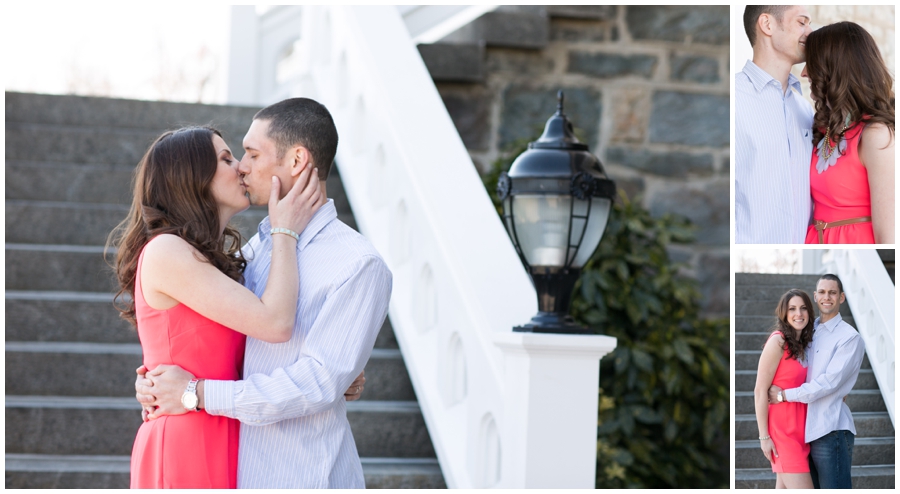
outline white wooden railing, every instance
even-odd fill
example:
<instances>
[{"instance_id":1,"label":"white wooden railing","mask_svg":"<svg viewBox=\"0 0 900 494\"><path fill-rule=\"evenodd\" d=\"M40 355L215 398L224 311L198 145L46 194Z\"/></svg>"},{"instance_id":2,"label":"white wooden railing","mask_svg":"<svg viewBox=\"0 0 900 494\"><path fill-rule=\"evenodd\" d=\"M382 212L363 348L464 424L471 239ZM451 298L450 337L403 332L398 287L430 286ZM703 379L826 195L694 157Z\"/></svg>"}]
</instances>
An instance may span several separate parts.
<instances>
[{"instance_id":1,"label":"white wooden railing","mask_svg":"<svg viewBox=\"0 0 900 494\"><path fill-rule=\"evenodd\" d=\"M895 407L895 287L885 269L882 261L875 250L833 250L822 252L823 272L830 272L837 275L840 279L858 330L864 341L868 357L893 424Z\"/></svg>"},{"instance_id":2,"label":"white wooden railing","mask_svg":"<svg viewBox=\"0 0 900 494\"><path fill-rule=\"evenodd\" d=\"M598 360L616 346L614 337L512 333L511 327L525 323L537 312L536 293L511 243L396 7L320 7L272 9L282 26L292 17L299 45L273 27L280 44L267 40L261 25L275 23L262 18L255 27L242 18L243 35L256 32L252 46L298 47L296 76L277 82L276 63L263 62L266 73L256 73L254 82L240 89L247 77L235 79L234 102L266 104L288 96L307 96L329 107L341 136L336 162L358 226L386 260L395 277L389 315L448 487L462 488L593 487L595 478ZM269 54L247 58L249 51L234 48L230 64L254 67ZM441 32L448 29L433 25L423 32ZM468 14L456 12L453 22Z\"/></svg>"}]
</instances>

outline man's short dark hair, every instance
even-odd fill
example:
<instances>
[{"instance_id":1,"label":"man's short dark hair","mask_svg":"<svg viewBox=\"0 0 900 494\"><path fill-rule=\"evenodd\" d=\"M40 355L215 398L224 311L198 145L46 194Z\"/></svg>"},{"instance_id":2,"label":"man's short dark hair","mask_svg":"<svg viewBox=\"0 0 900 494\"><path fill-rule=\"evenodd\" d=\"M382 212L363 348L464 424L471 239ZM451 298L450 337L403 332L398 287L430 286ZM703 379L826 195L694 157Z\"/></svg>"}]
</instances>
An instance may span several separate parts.
<instances>
[{"instance_id":1,"label":"man's short dark hair","mask_svg":"<svg viewBox=\"0 0 900 494\"><path fill-rule=\"evenodd\" d=\"M842 283L836 275L830 274L823 274L817 281L816 286L816 290L819 282L823 280L835 281L838 284L839 294L844 292L843 291Z\"/></svg>"},{"instance_id":2,"label":"man's short dark hair","mask_svg":"<svg viewBox=\"0 0 900 494\"><path fill-rule=\"evenodd\" d=\"M282 159L289 148L299 145L309 150L313 163L318 169L320 180L325 180L329 175L334 159L338 143L338 134L331 115L325 106L309 98L290 98L266 107L255 114L254 120L264 120L269 122L268 137L274 140L278 151L278 160Z\"/></svg>"},{"instance_id":3,"label":"man's short dark hair","mask_svg":"<svg viewBox=\"0 0 900 494\"><path fill-rule=\"evenodd\" d=\"M747 5L743 15L743 21L746 33L750 42L751 46L754 46L756 41L756 25L759 18L764 13L773 15L780 25L783 21L784 13L792 6L788 5L762 6Z\"/></svg>"}]
</instances>

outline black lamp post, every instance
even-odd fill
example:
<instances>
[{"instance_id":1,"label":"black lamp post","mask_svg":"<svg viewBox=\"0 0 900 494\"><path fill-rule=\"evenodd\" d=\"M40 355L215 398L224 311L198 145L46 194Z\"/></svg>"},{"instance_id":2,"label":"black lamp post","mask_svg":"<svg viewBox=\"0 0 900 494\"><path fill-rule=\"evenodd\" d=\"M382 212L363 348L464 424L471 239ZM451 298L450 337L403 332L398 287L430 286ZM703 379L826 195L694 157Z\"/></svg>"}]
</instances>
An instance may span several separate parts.
<instances>
[{"instance_id":1,"label":"black lamp post","mask_svg":"<svg viewBox=\"0 0 900 494\"><path fill-rule=\"evenodd\" d=\"M576 324L568 313L571 294L582 267L596 249L604 232L615 193L615 183L607 177L599 160L574 135L572 125L563 112L563 93L559 90L557 112L547 121L542 137L528 145L528 149L516 158L508 173L501 174L496 190L503 204L503 220L521 261L531 276L538 295L539 311L529 323L512 329L519 332L568 333L585 334L591 331Z\"/></svg>"}]
</instances>

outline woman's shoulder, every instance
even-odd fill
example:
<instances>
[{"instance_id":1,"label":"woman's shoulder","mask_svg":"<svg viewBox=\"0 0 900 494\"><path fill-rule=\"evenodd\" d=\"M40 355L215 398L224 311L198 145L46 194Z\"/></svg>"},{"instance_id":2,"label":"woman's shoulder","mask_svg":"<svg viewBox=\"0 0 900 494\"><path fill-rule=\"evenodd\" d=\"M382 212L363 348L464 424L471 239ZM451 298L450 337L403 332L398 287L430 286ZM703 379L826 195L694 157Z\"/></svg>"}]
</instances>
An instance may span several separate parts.
<instances>
[{"instance_id":1,"label":"woman's shoulder","mask_svg":"<svg viewBox=\"0 0 900 494\"><path fill-rule=\"evenodd\" d=\"M879 149L883 149L892 143L894 137L893 132L884 122L875 122L865 125L862 134L862 139L861 146L865 147L867 146Z\"/></svg>"},{"instance_id":2,"label":"woman's shoulder","mask_svg":"<svg viewBox=\"0 0 900 494\"><path fill-rule=\"evenodd\" d=\"M173 234L160 234L151 239L145 246L143 255L146 262L158 262L163 265L169 265L172 261L176 261L182 259L186 256L192 257L196 249L181 237Z\"/></svg>"},{"instance_id":3,"label":"woman's shoulder","mask_svg":"<svg viewBox=\"0 0 900 494\"><path fill-rule=\"evenodd\" d=\"M780 331L773 331L769 336L766 342L766 346L772 345L776 345L779 347L783 347L785 340L784 334Z\"/></svg>"}]
</instances>

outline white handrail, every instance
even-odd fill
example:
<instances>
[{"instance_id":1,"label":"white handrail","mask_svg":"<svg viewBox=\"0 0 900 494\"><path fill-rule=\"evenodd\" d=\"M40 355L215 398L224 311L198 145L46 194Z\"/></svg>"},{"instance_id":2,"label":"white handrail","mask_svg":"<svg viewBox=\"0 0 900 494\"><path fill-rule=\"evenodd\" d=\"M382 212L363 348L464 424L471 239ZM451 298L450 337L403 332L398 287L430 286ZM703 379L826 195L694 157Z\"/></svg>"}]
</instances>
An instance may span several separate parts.
<instances>
[{"instance_id":1,"label":"white handrail","mask_svg":"<svg viewBox=\"0 0 900 494\"><path fill-rule=\"evenodd\" d=\"M834 250L828 251L831 258L829 266L840 279L857 328L865 343L868 357L893 424L894 420L895 396L895 287L885 269L883 263L875 250Z\"/></svg>"}]
</instances>

